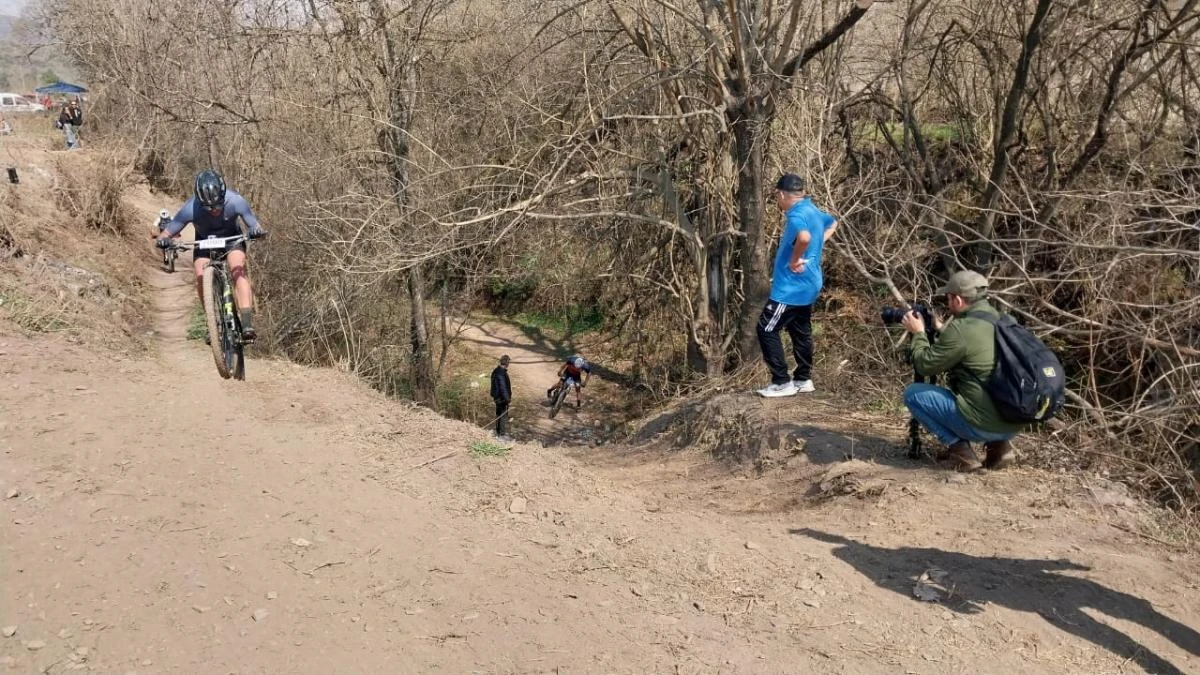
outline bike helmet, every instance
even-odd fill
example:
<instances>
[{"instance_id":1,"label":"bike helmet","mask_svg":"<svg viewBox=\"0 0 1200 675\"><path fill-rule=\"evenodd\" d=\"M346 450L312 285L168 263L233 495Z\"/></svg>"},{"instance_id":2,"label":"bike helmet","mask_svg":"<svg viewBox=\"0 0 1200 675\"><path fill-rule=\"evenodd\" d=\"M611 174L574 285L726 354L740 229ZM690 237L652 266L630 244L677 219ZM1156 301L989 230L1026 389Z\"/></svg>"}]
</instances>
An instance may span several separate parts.
<instances>
[{"instance_id":1,"label":"bike helmet","mask_svg":"<svg viewBox=\"0 0 1200 675\"><path fill-rule=\"evenodd\" d=\"M165 208L158 213L159 219L170 219L171 215Z\"/></svg>"},{"instance_id":2,"label":"bike helmet","mask_svg":"<svg viewBox=\"0 0 1200 675\"><path fill-rule=\"evenodd\" d=\"M572 361L572 365L576 368L582 369L585 364L585 360L581 357L575 357Z\"/></svg>"},{"instance_id":3,"label":"bike helmet","mask_svg":"<svg viewBox=\"0 0 1200 675\"><path fill-rule=\"evenodd\" d=\"M197 199L205 208L214 209L223 207L227 190L226 185L220 173L212 169L206 169L197 175L194 185L194 191Z\"/></svg>"}]
</instances>

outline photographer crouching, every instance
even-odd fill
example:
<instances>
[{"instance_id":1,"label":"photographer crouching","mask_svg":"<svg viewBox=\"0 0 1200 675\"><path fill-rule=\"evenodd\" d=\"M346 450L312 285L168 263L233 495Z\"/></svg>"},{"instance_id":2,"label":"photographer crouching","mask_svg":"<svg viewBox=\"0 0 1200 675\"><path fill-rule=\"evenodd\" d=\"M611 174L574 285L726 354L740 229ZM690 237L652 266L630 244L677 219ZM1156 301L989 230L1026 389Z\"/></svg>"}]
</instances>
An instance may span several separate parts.
<instances>
[{"instance_id":1,"label":"photographer crouching","mask_svg":"<svg viewBox=\"0 0 1200 675\"><path fill-rule=\"evenodd\" d=\"M904 401L914 418L946 446L946 452L936 458L948 462L960 471L973 471L981 468L998 469L1008 465L1015 459L1009 442L1025 425L1009 422L1002 417L985 388L995 364L995 329L990 321L973 315L999 316L999 312L986 300L988 281L982 274L971 271L959 271L951 276L947 284L935 292L944 296L953 319L943 325L934 317L937 336L931 343L921 312L911 311L904 315L901 325L912 334L912 363L916 372L927 377L946 373L948 389L931 384L913 383L904 391ZM971 446L971 442L982 442L986 450L986 459L981 463Z\"/></svg>"}]
</instances>

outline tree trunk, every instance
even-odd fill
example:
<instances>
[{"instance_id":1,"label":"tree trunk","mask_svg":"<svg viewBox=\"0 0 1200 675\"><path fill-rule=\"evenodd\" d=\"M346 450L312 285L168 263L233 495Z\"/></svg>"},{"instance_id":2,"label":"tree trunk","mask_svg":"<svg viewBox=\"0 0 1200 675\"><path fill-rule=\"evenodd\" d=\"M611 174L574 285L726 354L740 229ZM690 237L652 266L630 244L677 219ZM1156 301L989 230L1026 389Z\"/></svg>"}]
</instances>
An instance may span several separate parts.
<instances>
[{"instance_id":1,"label":"tree trunk","mask_svg":"<svg viewBox=\"0 0 1200 675\"><path fill-rule=\"evenodd\" d=\"M386 5L380 0L373 0L370 5L376 27L383 32L385 51L382 63L387 87L387 125L379 133L379 145L387 158L400 229L414 227L409 190L410 184L409 167L411 148L407 138L413 127L417 93L416 69L403 33L404 25L389 16ZM433 355L429 340L423 269L418 263L407 272L407 289L409 298L411 355L410 374L415 401L431 406L436 404L435 387L436 383Z\"/></svg>"},{"instance_id":2,"label":"tree trunk","mask_svg":"<svg viewBox=\"0 0 1200 675\"><path fill-rule=\"evenodd\" d=\"M745 236L739 253L743 274L744 298L738 320L739 341L738 354L744 363L758 357L758 346L755 328L757 316L770 293L771 277L771 262L768 243L764 236L764 147L768 141L768 127L770 116L758 100L750 99L730 119L734 138L733 157L737 171L737 186L735 194L739 221Z\"/></svg>"},{"instance_id":3,"label":"tree trunk","mask_svg":"<svg viewBox=\"0 0 1200 675\"><path fill-rule=\"evenodd\" d=\"M411 375L414 400L432 407L436 403L434 371L428 333L423 270L419 264L409 270L407 276L407 288L409 297L411 318L410 331L411 353Z\"/></svg>"},{"instance_id":4,"label":"tree trunk","mask_svg":"<svg viewBox=\"0 0 1200 675\"><path fill-rule=\"evenodd\" d=\"M982 214L979 226L980 241L975 248L975 265L978 270L986 272L991 263L994 244L991 240L994 234L996 210L1010 165L1010 152L1016 143L1022 115L1021 106L1027 90L1030 71L1036 51L1041 47L1043 28L1054 0L1038 0L1033 16L1023 39L1022 48L1003 110L993 148L993 161L986 190L981 201Z\"/></svg>"}]
</instances>

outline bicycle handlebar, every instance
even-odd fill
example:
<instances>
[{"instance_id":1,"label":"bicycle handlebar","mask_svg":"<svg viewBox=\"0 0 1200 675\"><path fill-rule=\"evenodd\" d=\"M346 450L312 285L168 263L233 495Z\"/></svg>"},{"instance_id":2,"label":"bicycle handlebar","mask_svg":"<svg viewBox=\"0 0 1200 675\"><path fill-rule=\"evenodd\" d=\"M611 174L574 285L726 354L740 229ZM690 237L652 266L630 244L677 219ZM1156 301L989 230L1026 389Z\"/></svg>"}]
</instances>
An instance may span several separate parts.
<instances>
[{"instance_id":1,"label":"bicycle handlebar","mask_svg":"<svg viewBox=\"0 0 1200 675\"><path fill-rule=\"evenodd\" d=\"M215 250L226 250L240 243L248 241L252 238L244 234L240 234L228 237L214 237L188 242L182 242L174 244L177 248L184 249Z\"/></svg>"}]
</instances>

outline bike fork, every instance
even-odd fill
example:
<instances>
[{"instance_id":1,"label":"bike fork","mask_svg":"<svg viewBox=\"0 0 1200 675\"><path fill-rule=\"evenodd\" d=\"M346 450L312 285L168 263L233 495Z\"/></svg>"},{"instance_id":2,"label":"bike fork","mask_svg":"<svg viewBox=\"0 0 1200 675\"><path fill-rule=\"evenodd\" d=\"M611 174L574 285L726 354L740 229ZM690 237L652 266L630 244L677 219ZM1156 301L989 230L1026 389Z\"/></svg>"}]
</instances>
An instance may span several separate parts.
<instances>
[{"instance_id":1,"label":"bike fork","mask_svg":"<svg viewBox=\"0 0 1200 675\"><path fill-rule=\"evenodd\" d=\"M227 327L232 340L236 340L239 336L237 334L237 324L234 303L233 291L230 287L229 279L222 274L222 313L224 314Z\"/></svg>"}]
</instances>

